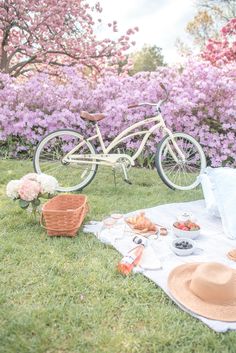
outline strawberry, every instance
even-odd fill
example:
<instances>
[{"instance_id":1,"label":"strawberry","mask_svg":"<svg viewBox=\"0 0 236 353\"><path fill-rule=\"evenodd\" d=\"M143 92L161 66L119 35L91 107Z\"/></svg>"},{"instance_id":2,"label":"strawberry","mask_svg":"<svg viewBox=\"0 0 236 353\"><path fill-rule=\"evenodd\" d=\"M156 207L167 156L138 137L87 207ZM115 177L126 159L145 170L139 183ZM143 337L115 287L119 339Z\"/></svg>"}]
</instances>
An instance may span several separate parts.
<instances>
[{"instance_id":1,"label":"strawberry","mask_svg":"<svg viewBox=\"0 0 236 353\"><path fill-rule=\"evenodd\" d=\"M201 228L197 225L195 225L191 227L191 231L195 231L200 229Z\"/></svg>"},{"instance_id":2,"label":"strawberry","mask_svg":"<svg viewBox=\"0 0 236 353\"><path fill-rule=\"evenodd\" d=\"M184 230L182 229L186 228L184 224L185 223L179 223L178 229Z\"/></svg>"},{"instance_id":3,"label":"strawberry","mask_svg":"<svg viewBox=\"0 0 236 353\"><path fill-rule=\"evenodd\" d=\"M180 223L178 222L174 222L173 226L177 228L178 228Z\"/></svg>"},{"instance_id":4,"label":"strawberry","mask_svg":"<svg viewBox=\"0 0 236 353\"><path fill-rule=\"evenodd\" d=\"M193 223L189 220L188 220L184 222L186 227L190 228L192 224Z\"/></svg>"}]
</instances>

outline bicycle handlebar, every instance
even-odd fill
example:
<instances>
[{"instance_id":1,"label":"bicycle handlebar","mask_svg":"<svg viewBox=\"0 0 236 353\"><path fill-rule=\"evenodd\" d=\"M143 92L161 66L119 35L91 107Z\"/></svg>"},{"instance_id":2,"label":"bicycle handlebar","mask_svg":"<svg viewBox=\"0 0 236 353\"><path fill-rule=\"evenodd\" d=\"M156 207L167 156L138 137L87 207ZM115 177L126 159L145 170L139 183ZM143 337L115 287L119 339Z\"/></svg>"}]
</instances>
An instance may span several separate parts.
<instances>
[{"instance_id":1,"label":"bicycle handlebar","mask_svg":"<svg viewBox=\"0 0 236 353\"><path fill-rule=\"evenodd\" d=\"M145 105L156 106L160 103L154 103L144 102L140 102L142 103L133 104L128 106L129 110L131 108L133 108Z\"/></svg>"},{"instance_id":2,"label":"bicycle handlebar","mask_svg":"<svg viewBox=\"0 0 236 353\"><path fill-rule=\"evenodd\" d=\"M128 105L128 109L134 108L139 106L139 104L131 104L133 105Z\"/></svg>"},{"instance_id":3,"label":"bicycle handlebar","mask_svg":"<svg viewBox=\"0 0 236 353\"><path fill-rule=\"evenodd\" d=\"M166 95L165 99L161 100L157 103L142 102L134 104L129 105L128 107L129 109L139 107L144 105L155 106L159 108L161 105L162 104L166 101L167 101L169 94L166 88L162 82L161 81L160 86L164 91L165 91Z\"/></svg>"}]
</instances>

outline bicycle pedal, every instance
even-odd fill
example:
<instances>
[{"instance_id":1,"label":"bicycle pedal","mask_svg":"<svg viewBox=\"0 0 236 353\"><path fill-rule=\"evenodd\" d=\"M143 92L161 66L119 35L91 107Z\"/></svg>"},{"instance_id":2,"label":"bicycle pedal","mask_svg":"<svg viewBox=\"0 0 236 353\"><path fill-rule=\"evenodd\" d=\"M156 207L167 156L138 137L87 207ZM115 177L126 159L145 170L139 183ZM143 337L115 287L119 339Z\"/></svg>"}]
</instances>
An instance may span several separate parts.
<instances>
[{"instance_id":1,"label":"bicycle pedal","mask_svg":"<svg viewBox=\"0 0 236 353\"><path fill-rule=\"evenodd\" d=\"M123 180L127 183L127 184L132 185L132 182L130 180L126 179Z\"/></svg>"}]
</instances>

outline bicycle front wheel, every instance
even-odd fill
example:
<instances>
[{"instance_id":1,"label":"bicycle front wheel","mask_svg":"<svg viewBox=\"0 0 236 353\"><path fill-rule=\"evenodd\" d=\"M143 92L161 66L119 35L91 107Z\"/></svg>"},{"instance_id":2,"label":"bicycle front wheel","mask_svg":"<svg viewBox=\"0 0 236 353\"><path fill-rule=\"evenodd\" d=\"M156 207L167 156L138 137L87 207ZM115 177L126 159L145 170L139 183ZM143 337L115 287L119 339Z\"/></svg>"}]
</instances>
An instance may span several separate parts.
<instances>
[{"instance_id":1,"label":"bicycle front wheel","mask_svg":"<svg viewBox=\"0 0 236 353\"><path fill-rule=\"evenodd\" d=\"M188 190L195 188L199 183L198 177L202 171L203 172L206 167L206 160L205 155L201 146L193 137L184 133L174 133L173 138L167 135L160 142L158 146L155 158L155 165L158 173L163 182L169 187L173 189ZM184 160L178 152L173 141L177 144L178 148L183 153Z\"/></svg>"},{"instance_id":2,"label":"bicycle front wheel","mask_svg":"<svg viewBox=\"0 0 236 353\"><path fill-rule=\"evenodd\" d=\"M58 192L71 192L82 189L88 185L91 182L95 175L97 170L96 157L96 151L93 145L88 141L84 140L83 136L73 130L65 129L53 132L44 137L42 141L38 145L35 152L33 162L35 171L38 173L43 173L54 176L57 180L59 184ZM81 163L74 158L72 162L64 160L65 155L77 146L80 146L74 151L74 155L83 155L83 163ZM94 155L94 161L91 157L86 159L86 155Z\"/></svg>"}]
</instances>

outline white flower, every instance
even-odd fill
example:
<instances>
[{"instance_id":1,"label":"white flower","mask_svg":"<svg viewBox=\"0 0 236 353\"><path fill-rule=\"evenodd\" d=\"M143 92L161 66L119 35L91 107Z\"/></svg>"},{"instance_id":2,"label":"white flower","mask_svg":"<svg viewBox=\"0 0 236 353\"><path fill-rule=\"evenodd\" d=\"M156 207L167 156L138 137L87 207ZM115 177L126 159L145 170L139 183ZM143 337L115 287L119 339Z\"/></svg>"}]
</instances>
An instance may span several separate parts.
<instances>
[{"instance_id":1,"label":"white flower","mask_svg":"<svg viewBox=\"0 0 236 353\"><path fill-rule=\"evenodd\" d=\"M13 180L11 181L7 184L6 191L7 196L12 199L17 199L19 196L18 190L21 184L21 181L19 180Z\"/></svg>"},{"instance_id":2,"label":"white flower","mask_svg":"<svg viewBox=\"0 0 236 353\"><path fill-rule=\"evenodd\" d=\"M41 187L41 193L43 194L47 193L52 194L54 194L59 186L58 182L57 181L53 176L47 175L43 173L37 176L37 182L40 183Z\"/></svg>"}]
</instances>

